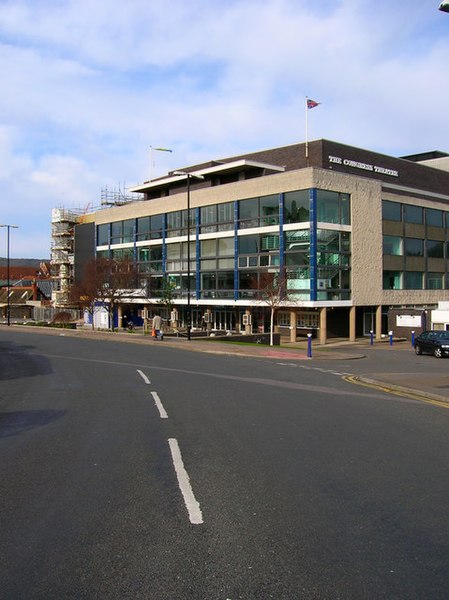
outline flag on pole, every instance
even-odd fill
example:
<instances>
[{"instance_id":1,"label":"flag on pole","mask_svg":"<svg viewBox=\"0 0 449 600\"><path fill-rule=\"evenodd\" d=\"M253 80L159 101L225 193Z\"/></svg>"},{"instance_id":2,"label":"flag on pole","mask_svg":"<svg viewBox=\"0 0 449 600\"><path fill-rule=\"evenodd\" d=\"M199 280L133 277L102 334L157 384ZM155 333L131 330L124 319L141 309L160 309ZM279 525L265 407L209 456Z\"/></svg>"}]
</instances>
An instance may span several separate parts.
<instances>
[{"instance_id":1,"label":"flag on pole","mask_svg":"<svg viewBox=\"0 0 449 600\"><path fill-rule=\"evenodd\" d=\"M159 147L151 147L152 149L157 151L172 152L172 149L165 148Z\"/></svg>"},{"instance_id":2,"label":"flag on pole","mask_svg":"<svg viewBox=\"0 0 449 600\"><path fill-rule=\"evenodd\" d=\"M310 109L317 107L317 106L322 103L318 102L317 102L312 99L307 98L307 108Z\"/></svg>"}]
</instances>

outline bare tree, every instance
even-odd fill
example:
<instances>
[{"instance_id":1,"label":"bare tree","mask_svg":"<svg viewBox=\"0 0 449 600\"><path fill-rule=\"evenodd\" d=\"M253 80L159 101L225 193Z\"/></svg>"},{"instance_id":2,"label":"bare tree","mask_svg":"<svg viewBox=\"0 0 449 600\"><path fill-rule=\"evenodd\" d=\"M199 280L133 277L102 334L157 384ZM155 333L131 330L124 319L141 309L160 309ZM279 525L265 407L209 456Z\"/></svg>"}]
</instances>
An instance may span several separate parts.
<instances>
[{"instance_id":1,"label":"bare tree","mask_svg":"<svg viewBox=\"0 0 449 600\"><path fill-rule=\"evenodd\" d=\"M82 279L73 286L71 292L72 300L89 312L92 319L92 326L94 330L94 315L99 305L104 306L108 312L109 329L113 329L113 318L116 307L125 299L136 286L137 275L134 263L128 259L118 260L100 257L92 260L85 267Z\"/></svg>"},{"instance_id":2,"label":"bare tree","mask_svg":"<svg viewBox=\"0 0 449 600\"><path fill-rule=\"evenodd\" d=\"M253 283L256 290L255 295L259 302L270 308L270 346L273 346L274 330L274 318L276 313L287 297L287 279L285 270L281 269L280 271L274 272L267 271L260 273L258 282Z\"/></svg>"}]
</instances>

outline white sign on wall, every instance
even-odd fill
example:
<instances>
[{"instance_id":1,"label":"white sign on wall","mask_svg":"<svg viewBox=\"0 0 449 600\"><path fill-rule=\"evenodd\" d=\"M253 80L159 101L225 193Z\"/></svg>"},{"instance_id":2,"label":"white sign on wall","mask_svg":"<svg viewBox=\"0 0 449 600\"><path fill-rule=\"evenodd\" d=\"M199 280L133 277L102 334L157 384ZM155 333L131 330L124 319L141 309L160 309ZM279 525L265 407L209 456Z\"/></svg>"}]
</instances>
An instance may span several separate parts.
<instances>
[{"instance_id":1,"label":"white sign on wall","mask_svg":"<svg viewBox=\"0 0 449 600\"><path fill-rule=\"evenodd\" d=\"M421 315L397 315L396 320L396 326L401 327L421 327L422 323L421 319Z\"/></svg>"},{"instance_id":2,"label":"white sign on wall","mask_svg":"<svg viewBox=\"0 0 449 600\"><path fill-rule=\"evenodd\" d=\"M340 157L329 155L329 164L338 164L364 170L391 176L396 177L400 176L398 170L382 167L380 166L349 159L343 159Z\"/></svg>"}]
</instances>

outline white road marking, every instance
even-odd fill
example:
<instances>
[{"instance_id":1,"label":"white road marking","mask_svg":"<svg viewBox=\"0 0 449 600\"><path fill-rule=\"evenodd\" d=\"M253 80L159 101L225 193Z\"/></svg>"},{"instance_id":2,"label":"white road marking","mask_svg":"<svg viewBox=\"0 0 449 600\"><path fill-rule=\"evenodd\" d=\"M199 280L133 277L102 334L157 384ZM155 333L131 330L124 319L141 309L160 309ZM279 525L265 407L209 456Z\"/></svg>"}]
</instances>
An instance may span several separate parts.
<instances>
[{"instance_id":1,"label":"white road marking","mask_svg":"<svg viewBox=\"0 0 449 600\"><path fill-rule=\"evenodd\" d=\"M168 415L164 408L160 399L157 393L157 392L152 391L151 394L154 400L159 412L161 418L163 419L167 419Z\"/></svg>"},{"instance_id":2,"label":"white road marking","mask_svg":"<svg viewBox=\"0 0 449 600\"><path fill-rule=\"evenodd\" d=\"M146 384L151 384L150 380L148 378L141 370L137 369L137 371L142 378Z\"/></svg>"},{"instance_id":3,"label":"white road marking","mask_svg":"<svg viewBox=\"0 0 449 600\"><path fill-rule=\"evenodd\" d=\"M199 503L196 500L191 486L189 477L183 463L181 454L177 440L173 438L168 439L174 465L178 480L178 484L184 498L190 521L193 524L203 524L203 519Z\"/></svg>"}]
</instances>

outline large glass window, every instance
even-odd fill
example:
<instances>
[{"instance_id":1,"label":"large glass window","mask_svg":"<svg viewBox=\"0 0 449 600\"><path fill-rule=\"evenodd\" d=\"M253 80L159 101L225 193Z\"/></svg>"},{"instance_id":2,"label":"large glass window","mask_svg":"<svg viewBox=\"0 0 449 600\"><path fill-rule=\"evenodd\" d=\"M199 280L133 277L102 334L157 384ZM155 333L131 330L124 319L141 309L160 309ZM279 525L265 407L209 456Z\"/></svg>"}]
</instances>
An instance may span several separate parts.
<instances>
[{"instance_id":1,"label":"large glass window","mask_svg":"<svg viewBox=\"0 0 449 600\"><path fill-rule=\"evenodd\" d=\"M385 220L396 221L398 222L402 220L401 213L401 205L400 203L384 200L382 200L382 218Z\"/></svg>"},{"instance_id":2,"label":"large glass window","mask_svg":"<svg viewBox=\"0 0 449 600\"><path fill-rule=\"evenodd\" d=\"M436 240L426 240L426 248L427 256L433 258L444 258L444 242Z\"/></svg>"},{"instance_id":3,"label":"large glass window","mask_svg":"<svg viewBox=\"0 0 449 600\"><path fill-rule=\"evenodd\" d=\"M150 228L151 234L150 232L151 239L158 239L162 238L163 234L164 224L164 214L157 215L151 216L150 221Z\"/></svg>"},{"instance_id":4,"label":"large glass window","mask_svg":"<svg viewBox=\"0 0 449 600\"><path fill-rule=\"evenodd\" d=\"M150 217L148 216L146 217L142 217L137 219L136 232L136 240L146 240L150 239Z\"/></svg>"},{"instance_id":5,"label":"large glass window","mask_svg":"<svg viewBox=\"0 0 449 600\"><path fill-rule=\"evenodd\" d=\"M103 245L107 245L109 244L109 240L110 224L108 223L106 224L102 224L97 226L97 245L101 246Z\"/></svg>"},{"instance_id":6,"label":"large glass window","mask_svg":"<svg viewBox=\"0 0 449 600\"><path fill-rule=\"evenodd\" d=\"M111 243L114 244L123 243L123 221L119 221L117 222L113 222L111 225Z\"/></svg>"},{"instance_id":7,"label":"large glass window","mask_svg":"<svg viewBox=\"0 0 449 600\"><path fill-rule=\"evenodd\" d=\"M201 233L205 233L219 231L225 231L233 229L234 225L233 221L234 209L234 204L230 202L225 204L212 205L201 207L200 212Z\"/></svg>"},{"instance_id":8,"label":"large glass window","mask_svg":"<svg viewBox=\"0 0 449 600\"><path fill-rule=\"evenodd\" d=\"M350 218L349 195L347 194L323 190L317 190L317 218L318 222L343 224L350 225Z\"/></svg>"},{"instance_id":9,"label":"large glass window","mask_svg":"<svg viewBox=\"0 0 449 600\"><path fill-rule=\"evenodd\" d=\"M405 284L404 287L409 290L414 289L423 289L423 273L415 271L408 271L404 273Z\"/></svg>"},{"instance_id":10,"label":"large glass window","mask_svg":"<svg viewBox=\"0 0 449 600\"><path fill-rule=\"evenodd\" d=\"M420 256L424 256L424 240L415 238L404 238L404 254L407 256L413 256L415 257Z\"/></svg>"},{"instance_id":11,"label":"large glass window","mask_svg":"<svg viewBox=\"0 0 449 600\"><path fill-rule=\"evenodd\" d=\"M423 224L423 208L418 206L405 204L404 207L404 221L408 223L419 224Z\"/></svg>"},{"instance_id":12,"label":"large glass window","mask_svg":"<svg viewBox=\"0 0 449 600\"><path fill-rule=\"evenodd\" d=\"M277 225L279 222L279 195L271 195L239 201L239 227L242 229L263 226Z\"/></svg>"},{"instance_id":13,"label":"large glass window","mask_svg":"<svg viewBox=\"0 0 449 600\"><path fill-rule=\"evenodd\" d=\"M300 190L302 191L288 192L284 194L284 222L287 223L305 222L309 221L309 206L310 202L309 197L309 190Z\"/></svg>"},{"instance_id":14,"label":"large glass window","mask_svg":"<svg viewBox=\"0 0 449 600\"><path fill-rule=\"evenodd\" d=\"M426 274L426 289L432 290L433 289L443 289L443 282L444 274L442 273L434 273L430 272Z\"/></svg>"},{"instance_id":15,"label":"large glass window","mask_svg":"<svg viewBox=\"0 0 449 600\"><path fill-rule=\"evenodd\" d=\"M439 227L443 227L443 211L435 209L425 208L426 220L426 224L429 226Z\"/></svg>"},{"instance_id":16,"label":"large glass window","mask_svg":"<svg viewBox=\"0 0 449 600\"><path fill-rule=\"evenodd\" d=\"M250 199L239 201L239 226L242 230L242 228L250 228L259 226L259 198L254 198Z\"/></svg>"},{"instance_id":17,"label":"large glass window","mask_svg":"<svg viewBox=\"0 0 449 600\"><path fill-rule=\"evenodd\" d=\"M397 236L383 236L383 255L402 255L402 238Z\"/></svg>"},{"instance_id":18,"label":"large glass window","mask_svg":"<svg viewBox=\"0 0 449 600\"><path fill-rule=\"evenodd\" d=\"M124 221L123 222L123 242L126 243L130 243L134 242L135 230L136 226L135 219L129 219Z\"/></svg>"},{"instance_id":19,"label":"large glass window","mask_svg":"<svg viewBox=\"0 0 449 600\"><path fill-rule=\"evenodd\" d=\"M260 198L260 225L262 226L277 225L279 222L279 195L275 195L265 196Z\"/></svg>"},{"instance_id":20,"label":"large glass window","mask_svg":"<svg viewBox=\"0 0 449 600\"><path fill-rule=\"evenodd\" d=\"M401 272L393 271L387 271L387 270L383 272L383 290L397 290L402 289L402 276Z\"/></svg>"}]
</instances>

